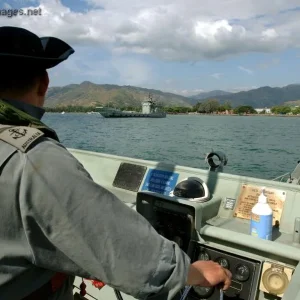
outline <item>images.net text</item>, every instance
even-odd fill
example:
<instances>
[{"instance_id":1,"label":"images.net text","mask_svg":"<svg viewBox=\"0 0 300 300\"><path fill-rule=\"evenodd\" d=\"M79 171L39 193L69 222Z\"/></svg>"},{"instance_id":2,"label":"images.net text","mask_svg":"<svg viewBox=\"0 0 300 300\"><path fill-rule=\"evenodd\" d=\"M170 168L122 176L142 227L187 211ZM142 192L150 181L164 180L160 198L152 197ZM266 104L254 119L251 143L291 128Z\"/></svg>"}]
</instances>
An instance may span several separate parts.
<instances>
[{"instance_id":1,"label":"images.net text","mask_svg":"<svg viewBox=\"0 0 300 300\"><path fill-rule=\"evenodd\" d=\"M8 17L10 18L16 16L38 16L42 15L42 9L40 8L37 8L33 9L0 9L0 17Z\"/></svg>"}]
</instances>

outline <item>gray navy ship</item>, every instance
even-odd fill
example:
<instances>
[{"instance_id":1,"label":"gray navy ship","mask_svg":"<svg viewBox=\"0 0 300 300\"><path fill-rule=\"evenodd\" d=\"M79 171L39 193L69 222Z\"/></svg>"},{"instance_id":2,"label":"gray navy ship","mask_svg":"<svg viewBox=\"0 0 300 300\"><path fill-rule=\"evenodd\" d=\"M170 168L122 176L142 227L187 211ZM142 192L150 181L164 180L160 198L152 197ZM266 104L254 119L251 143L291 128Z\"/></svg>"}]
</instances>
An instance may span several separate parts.
<instances>
[{"instance_id":1,"label":"gray navy ship","mask_svg":"<svg viewBox=\"0 0 300 300\"><path fill-rule=\"evenodd\" d=\"M166 117L166 113L160 110L158 106L154 100L153 100L151 95L149 95L149 97L146 101L142 102L142 112L128 111L122 111L118 109L110 107L107 107L97 108L99 112L103 117L108 118L164 118Z\"/></svg>"}]
</instances>

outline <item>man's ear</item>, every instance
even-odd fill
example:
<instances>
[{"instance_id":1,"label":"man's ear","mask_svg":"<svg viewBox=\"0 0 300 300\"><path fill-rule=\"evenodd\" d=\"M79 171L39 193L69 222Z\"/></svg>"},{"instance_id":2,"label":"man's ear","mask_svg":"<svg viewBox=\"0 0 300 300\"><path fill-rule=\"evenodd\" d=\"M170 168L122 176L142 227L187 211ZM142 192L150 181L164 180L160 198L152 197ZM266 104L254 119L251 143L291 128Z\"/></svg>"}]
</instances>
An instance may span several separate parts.
<instances>
[{"instance_id":1,"label":"man's ear","mask_svg":"<svg viewBox=\"0 0 300 300\"><path fill-rule=\"evenodd\" d=\"M47 71L45 70L41 75L39 79L38 91L38 95L42 97L44 97L46 94L49 84L49 77Z\"/></svg>"}]
</instances>

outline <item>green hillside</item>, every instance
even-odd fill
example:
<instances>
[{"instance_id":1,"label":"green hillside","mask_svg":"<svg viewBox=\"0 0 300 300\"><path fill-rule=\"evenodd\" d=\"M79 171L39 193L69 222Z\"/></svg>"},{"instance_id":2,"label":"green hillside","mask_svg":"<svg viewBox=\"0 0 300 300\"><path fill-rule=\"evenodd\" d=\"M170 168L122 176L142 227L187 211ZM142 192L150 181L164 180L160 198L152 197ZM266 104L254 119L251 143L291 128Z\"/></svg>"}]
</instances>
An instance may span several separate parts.
<instances>
[{"instance_id":1,"label":"green hillside","mask_svg":"<svg viewBox=\"0 0 300 300\"><path fill-rule=\"evenodd\" d=\"M215 96L214 98L218 100L222 103L229 101L234 108L241 105L248 105L256 108L273 107L271 106L281 105L288 101L294 101L300 99L300 84L293 84L281 88L277 87L273 88L268 86L246 91L230 94L229 95ZM207 100L207 99L201 99L200 102Z\"/></svg>"},{"instance_id":2,"label":"green hillside","mask_svg":"<svg viewBox=\"0 0 300 300\"><path fill-rule=\"evenodd\" d=\"M47 96L45 106L51 108L55 107L78 106L93 106L114 105L118 107L140 107L142 101L148 98L149 93L153 95L153 99L165 106L174 107L191 107L195 105L199 102L203 102L211 98L217 99L222 104L229 102L232 107L243 106L250 106L257 108L271 107L281 105L285 103L292 106L299 105L300 100L300 84L293 84L281 88L263 87L256 89L235 93L227 93L219 90L200 94L198 96L186 97L157 90L130 86L123 86L104 84L96 84L86 81L79 84L72 84L62 87L50 87Z\"/></svg>"},{"instance_id":3,"label":"green hillside","mask_svg":"<svg viewBox=\"0 0 300 300\"><path fill-rule=\"evenodd\" d=\"M96 84L89 82L83 82L80 84L72 84L62 87L50 87L47 94L45 106L49 107L66 106L70 105L75 106L79 106L112 105L116 105L120 107L136 106L140 106L142 101L148 98L149 93L153 94L153 99L165 106L181 106L190 107L191 105L188 101L188 99L182 96L170 93L166 93L158 90L148 89L130 86L123 86L103 84Z\"/></svg>"}]
</instances>

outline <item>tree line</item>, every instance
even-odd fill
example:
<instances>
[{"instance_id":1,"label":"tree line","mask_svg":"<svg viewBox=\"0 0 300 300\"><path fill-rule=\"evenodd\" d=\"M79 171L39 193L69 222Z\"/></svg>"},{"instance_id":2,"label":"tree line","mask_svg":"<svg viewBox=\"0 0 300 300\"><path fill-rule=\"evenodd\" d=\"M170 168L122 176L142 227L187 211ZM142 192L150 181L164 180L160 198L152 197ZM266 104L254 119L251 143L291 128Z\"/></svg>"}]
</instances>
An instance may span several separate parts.
<instances>
[{"instance_id":1,"label":"tree line","mask_svg":"<svg viewBox=\"0 0 300 300\"><path fill-rule=\"evenodd\" d=\"M80 112L84 113L92 111L96 107L88 106L75 106L67 105L69 106L65 106L49 107L45 107L46 112Z\"/></svg>"},{"instance_id":2,"label":"tree line","mask_svg":"<svg viewBox=\"0 0 300 300\"><path fill-rule=\"evenodd\" d=\"M300 114L300 107L283 106L275 106L271 108L271 112L275 114L279 114L283 115L290 114L296 115Z\"/></svg>"},{"instance_id":3,"label":"tree line","mask_svg":"<svg viewBox=\"0 0 300 300\"><path fill-rule=\"evenodd\" d=\"M227 112L233 114L266 114L265 109L258 113L253 107L248 105L244 105L233 108L229 100L223 104L219 104L221 103L216 99L209 99L202 102L197 103L196 105L191 108L183 107L165 107L165 111L169 113L185 113L194 112L206 114L221 113ZM283 114L281 115L290 114L296 115L300 114L300 107L294 107L283 105L279 106L275 106L271 108L271 113L276 114Z\"/></svg>"},{"instance_id":4,"label":"tree line","mask_svg":"<svg viewBox=\"0 0 300 300\"><path fill-rule=\"evenodd\" d=\"M97 106L85 106L71 105L63 106L49 107L45 107L46 112L73 112L84 113L94 111L99 111L98 107L106 107L115 108L128 111L133 111L140 112L141 110L141 108L140 107L128 106L121 106L111 105L102 106L101 104L97 104Z\"/></svg>"},{"instance_id":5,"label":"tree line","mask_svg":"<svg viewBox=\"0 0 300 300\"><path fill-rule=\"evenodd\" d=\"M207 114L222 113L226 112L233 114L257 114L257 111L251 106L246 105L240 106L233 108L229 101L222 104L216 99L209 99L198 103L192 107L172 106L165 106L160 103L160 108L167 113L171 114L192 113L200 113ZM92 111L99 111L95 106L75 106L69 105L67 106L60 106L51 108L47 107L45 108L47 112L80 112L84 113ZM273 114L281 114L283 115L291 113L295 115L300 114L300 107L293 107L282 105L284 106L275 106L270 109ZM133 106L119 106L114 105L114 109L115 108L123 110L140 112L142 108ZM259 114L265 114L266 112L264 110Z\"/></svg>"}]
</instances>

